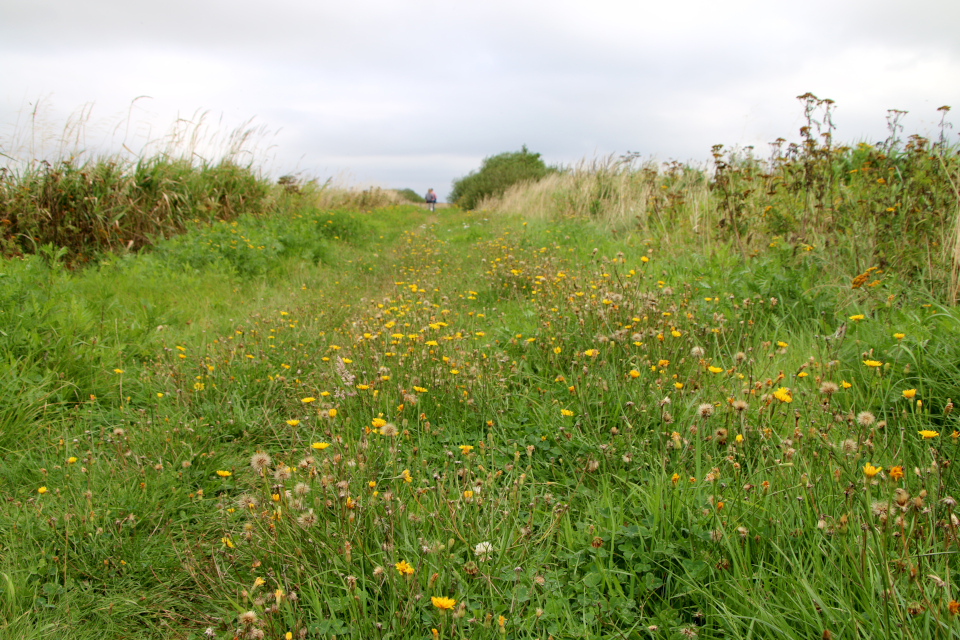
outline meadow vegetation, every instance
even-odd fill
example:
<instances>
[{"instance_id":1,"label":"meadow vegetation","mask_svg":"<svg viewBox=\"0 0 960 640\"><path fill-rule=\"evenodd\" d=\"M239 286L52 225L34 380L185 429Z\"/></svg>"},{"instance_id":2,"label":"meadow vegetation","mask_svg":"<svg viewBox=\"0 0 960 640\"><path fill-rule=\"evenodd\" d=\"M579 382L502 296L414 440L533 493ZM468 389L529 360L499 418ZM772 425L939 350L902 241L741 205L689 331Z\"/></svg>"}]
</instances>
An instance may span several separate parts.
<instances>
[{"instance_id":1,"label":"meadow vegetation","mask_svg":"<svg viewBox=\"0 0 960 640\"><path fill-rule=\"evenodd\" d=\"M960 313L950 297L951 255L944 247L956 217L955 148L916 141L909 151L859 145L842 150L821 136L812 148L833 164L812 164L801 146L774 165L718 152L716 172L611 161L559 172L509 191L486 210L429 212L410 204L319 201L316 188L263 184L265 209L187 222L178 236L150 239L151 251L99 253L83 268L68 269L60 248L9 258L0 265L0 492L0 634L6 637L235 638L954 638L960 636L956 454L960 441Z\"/></svg>"}]
</instances>

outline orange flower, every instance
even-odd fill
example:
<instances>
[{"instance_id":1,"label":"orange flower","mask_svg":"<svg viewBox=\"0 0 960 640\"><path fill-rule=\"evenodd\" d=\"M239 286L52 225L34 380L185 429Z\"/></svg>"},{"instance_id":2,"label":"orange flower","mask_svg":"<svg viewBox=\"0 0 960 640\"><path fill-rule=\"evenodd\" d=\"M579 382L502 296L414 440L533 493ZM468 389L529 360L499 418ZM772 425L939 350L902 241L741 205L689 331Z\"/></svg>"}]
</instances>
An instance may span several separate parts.
<instances>
[{"instance_id":1,"label":"orange flower","mask_svg":"<svg viewBox=\"0 0 960 640\"><path fill-rule=\"evenodd\" d=\"M889 469L889 474L891 479L897 481L902 479L904 475L902 467L898 465L899 466L894 466Z\"/></svg>"}]
</instances>

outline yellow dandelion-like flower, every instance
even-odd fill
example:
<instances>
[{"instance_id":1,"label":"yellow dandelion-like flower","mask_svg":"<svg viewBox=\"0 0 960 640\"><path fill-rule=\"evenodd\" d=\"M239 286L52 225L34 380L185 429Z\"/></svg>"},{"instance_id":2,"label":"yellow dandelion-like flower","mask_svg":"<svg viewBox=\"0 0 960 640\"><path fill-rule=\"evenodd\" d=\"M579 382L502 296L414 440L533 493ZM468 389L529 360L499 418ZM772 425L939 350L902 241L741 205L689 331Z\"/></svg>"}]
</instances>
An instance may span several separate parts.
<instances>
[{"instance_id":1,"label":"yellow dandelion-like flower","mask_svg":"<svg viewBox=\"0 0 960 640\"><path fill-rule=\"evenodd\" d=\"M42 486L37 489L37 490L40 495L42 495L48 492L48 489L44 486Z\"/></svg>"},{"instance_id":2,"label":"yellow dandelion-like flower","mask_svg":"<svg viewBox=\"0 0 960 640\"><path fill-rule=\"evenodd\" d=\"M112 371L117 374L123 374L124 372L124 370L117 368Z\"/></svg>"},{"instance_id":3,"label":"yellow dandelion-like flower","mask_svg":"<svg viewBox=\"0 0 960 640\"><path fill-rule=\"evenodd\" d=\"M290 426L295 426L299 425L300 421L297 419L289 419L291 420L286 420L286 423Z\"/></svg>"},{"instance_id":4,"label":"yellow dandelion-like flower","mask_svg":"<svg viewBox=\"0 0 960 640\"><path fill-rule=\"evenodd\" d=\"M455 606L456 602L454 599L445 597L437 597L431 597L432 604L437 608L441 610L450 610Z\"/></svg>"},{"instance_id":5,"label":"yellow dandelion-like flower","mask_svg":"<svg viewBox=\"0 0 960 640\"><path fill-rule=\"evenodd\" d=\"M792 397L789 389L784 387L780 387L773 394L776 399L783 403L792 403Z\"/></svg>"},{"instance_id":6,"label":"yellow dandelion-like flower","mask_svg":"<svg viewBox=\"0 0 960 640\"><path fill-rule=\"evenodd\" d=\"M716 374L724 371L724 369L720 367L712 366L712 365L708 367L708 369L711 373Z\"/></svg>"},{"instance_id":7,"label":"yellow dandelion-like flower","mask_svg":"<svg viewBox=\"0 0 960 640\"><path fill-rule=\"evenodd\" d=\"M570 417L574 415L574 412L570 410L566 409L561 409L561 415L566 417Z\"/></svg>"},{"instance_id":8,"label":"yellow dandelion-like flower","mask_svg":"<svg viewBox=\"0 0 960 640\"><path fill-rule=\"evenodd\" d=\"M322 450L330 446L330 444L325 442L315 442L311 444L311 448L318 450Z\"/></svg>"},{"instance_id":9,"label":"yellow dandelion-like flower","mask_svg":"<svg viewBox=\"0 0 960 640\"><path fill-rule=\"evenodd\" d=\"M932 439L937 437L940 435L939 432L930 430L922 430L917 432L924 440L928 439Z\"/></svg>"},{"instance_id":10,"label":"yellow dandelion-like flower","mask_svg":"<svg viewBox=\"0 0 960 640\"><path fill-rule=\"evenodd\" d=\"M216 473L219 477L224 478L230 477L233 474L229 471L225 470L217 470Z\"/></svg>"},{"instance_id":11,"label":"yellow dandelion-like flower","mask_svg":"<svg viewBox=\"0 0 960 640\"><path fill-rule=\"evenodd\" d=\"M883 365L883 363L879 361L871 360L864 360L863 363L865 366L873 368L877 368Z\"/></svg>"},{"instance_id":12,"label":"yellow dandelion-like flower","mask_svg":"<svg viewBox=\"0 0 960 640\"><path fill-rule=\"evenodd\" d=\"M882 467L875 467L870 463L866 463L863 468L864 473L867 478L872 478L878 474L882 469Z\"/></svg>"},{"instance_id":13,"label":"yellow dandelion-like flower","mask_svg":"<svg viewBox=\"0 0 960 640\"><path fill-rule=\"evenodd\" d=\"M588 356L589 357L594 357L598 355L599 351L596 349L589 349L584 351L584 355Z\"/></svg>"},{"instance_id":14,"label":"yellow dandelion-like flower","mask_svg":"<svg viewBox=\"0 0 960 640\"><path fill-rule=\"evenodd\" d=\"M301 403L307 404L311 403L315 401L315 397L305 397L301 399Z\"/></svg>"},{"instance_id":15,"label":"yellow dandelion-like flower","mask_svg":"<svg viewBox=\"0 0 960 640\"><path fill-rule=\"evenodd\" d=\"M414 569L405 561L402 560L394 565L396 569L401 575L411 575L414 573Z\"/></svg>"},{"instance_id":16,"label":"yellow dandelion-like flower","mask_svg":"<svg viewBox=\"0 0 960 640\"><path fill-rule=\"evenodd\" d=\"M893 334L893 336L897 341L902 340L905 336L906 335L903 333L898 332Z\"/></svg>"},{"instance_id":17,"label":"yellow dandelion-like flower","mask_svg":"<svg viewBox=\"0 0 960 640\"><path fill-rule=\"evenodd\" d=\"M862 314L856 314L854 315L849 316L849 320L856 322L862 321L866 317Z\"/></svg>"},{"instance_id":18,"label":"yellow dandelion-like flower","mask_svg":"<svg viewBox=\"0 0 960 640\"><path fill-rule=\"evenodd\" d=\"M916 395L916 389L906 389L902 391L902 393L903 397L907 399L913 399Z\"/></svg>"},{"instance_id":19,"label":"yellow dandelion-like flower","mask_svg":"<svg viewBox=\"0 0 960 640\"><path fill-rule=\"evenodd\" d=\"M630 370L628 375L632 378L636 379L640 376L640 372L636 370Z\"/></svg>"}]
</instances>

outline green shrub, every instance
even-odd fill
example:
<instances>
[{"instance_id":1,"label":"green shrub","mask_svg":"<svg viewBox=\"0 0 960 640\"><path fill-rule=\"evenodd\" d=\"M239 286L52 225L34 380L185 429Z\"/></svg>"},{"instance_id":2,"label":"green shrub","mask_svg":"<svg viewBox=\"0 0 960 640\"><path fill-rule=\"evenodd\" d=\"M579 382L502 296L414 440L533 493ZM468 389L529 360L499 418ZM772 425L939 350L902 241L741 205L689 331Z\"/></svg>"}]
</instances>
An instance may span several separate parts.
<instances>
[{"instance_id":1,"label":"green shrub","mask_svg":"<svg viewBox=\"0 0 960 640\"><path fill-rule=\"evenodd\" d=\"M397 189L396 192L405 200L414 203L422 203L426 200L412 189L408 188L404 188L402 189Z\"/></svg>"},{"instance_id":2,"label":"green shrub","mask_svg":"<svg viewBox=\"0 0 960 640\"><path fill-rule=\"evenodd\" d=\"M524 145L519 152L506 152L484 159L480 169L454 181L453 188L448 200L463 208L472 209L486 196L501 196L508 187L523 181L533 181L544 177L553 170L545 165L539 153L531 153Z\"/></svg>"}]
</instances>

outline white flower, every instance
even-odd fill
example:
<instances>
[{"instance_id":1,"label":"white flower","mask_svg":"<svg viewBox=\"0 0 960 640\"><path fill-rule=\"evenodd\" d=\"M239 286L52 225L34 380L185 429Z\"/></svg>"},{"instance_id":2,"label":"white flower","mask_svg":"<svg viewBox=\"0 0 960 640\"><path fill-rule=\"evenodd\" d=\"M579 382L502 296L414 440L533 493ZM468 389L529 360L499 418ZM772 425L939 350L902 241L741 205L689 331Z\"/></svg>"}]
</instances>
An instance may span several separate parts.
<instances>
[{"instance_id":1,"label":"white flower","mask_svg":"<svg viewBox=\"0 0 960 640\"><path fill-rule=\"evenodd\" d=\"M485 541L476 545L474 551L476 557L481 561L488 560L493 551L492 543Z\"/></svg>"}]
</instances>

